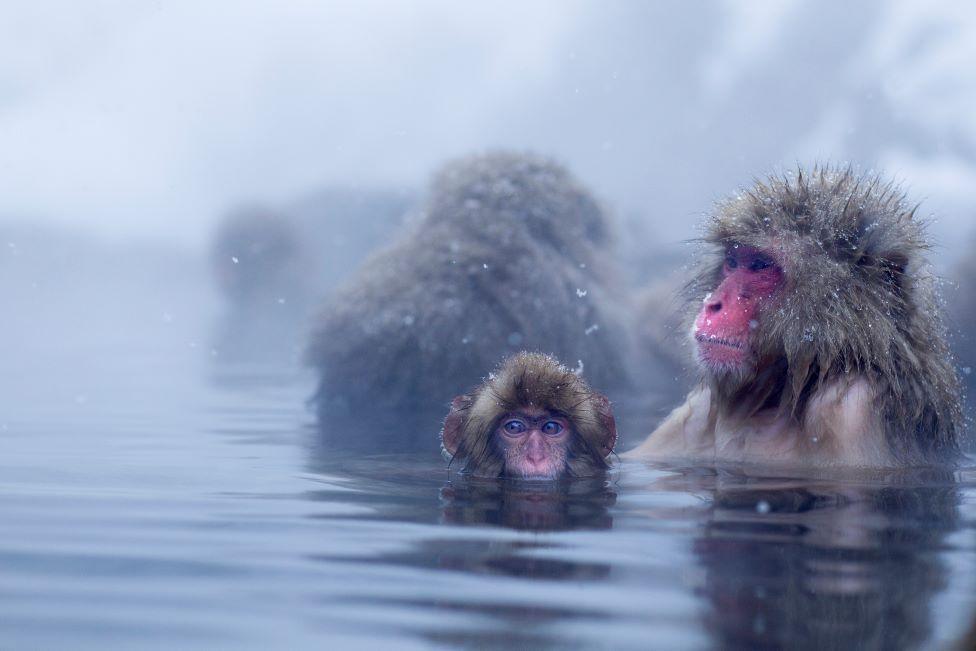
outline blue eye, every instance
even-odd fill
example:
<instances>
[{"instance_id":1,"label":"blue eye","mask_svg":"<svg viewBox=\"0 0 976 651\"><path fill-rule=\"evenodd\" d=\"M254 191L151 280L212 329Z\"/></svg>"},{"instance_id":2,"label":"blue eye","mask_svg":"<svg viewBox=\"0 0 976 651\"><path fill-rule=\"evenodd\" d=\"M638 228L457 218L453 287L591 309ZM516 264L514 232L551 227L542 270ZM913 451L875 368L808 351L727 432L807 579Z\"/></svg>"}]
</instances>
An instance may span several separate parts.
<instances>
[{"instance_id":1,"label":"blue eye","mask_svg":"<svg viewBox=\"0 0 976 651\"><path fill-rule=\"evenodd\" d=\"M563 431L563 426L557 422L553 421L549 421L544 424L542 428L542 432L548 435L556 435Z\"/></svg>"},{"instance_id":2,"label":"blue eye","mask_svg":"<svg viewBox=\"0 0 976 651\"><path fill-rule=\"evenodd\" d=\"M515 419L506 422L503 427L506 433L513 434L518 434L522 433L526 431L526 426L522 421Z\"/></svg>"},{"instance_id":3,"label":"blue eye","mask_svg":"<svg viewBox=\"0 0 976 651\"><path fill-rule=\"evenodd\" d=\"M773 263L771 261L761 258L756 258L750 263L749 270L754 272L763 270L771 267Z\"/></svg>"}]
</instances>

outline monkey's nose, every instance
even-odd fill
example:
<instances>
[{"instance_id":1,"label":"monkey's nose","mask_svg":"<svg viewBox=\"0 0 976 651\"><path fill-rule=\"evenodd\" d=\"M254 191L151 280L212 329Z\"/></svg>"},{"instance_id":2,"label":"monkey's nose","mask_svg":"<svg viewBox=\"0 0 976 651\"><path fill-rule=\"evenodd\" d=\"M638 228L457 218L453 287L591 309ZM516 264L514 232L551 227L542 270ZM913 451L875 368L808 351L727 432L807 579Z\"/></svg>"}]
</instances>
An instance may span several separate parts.
<instances>
[{"instance_id":1,"label":"monkey's nose","mask_svg":"<svg viewBox=\"0 0 976 651\"><path fill-rule=\"evenodd\" d=\"M545 459L546 455L544 446L541 443L534 435L527 443L525 453L526 459L532 462L539 462Z\"/></svg>"}]
</instances>

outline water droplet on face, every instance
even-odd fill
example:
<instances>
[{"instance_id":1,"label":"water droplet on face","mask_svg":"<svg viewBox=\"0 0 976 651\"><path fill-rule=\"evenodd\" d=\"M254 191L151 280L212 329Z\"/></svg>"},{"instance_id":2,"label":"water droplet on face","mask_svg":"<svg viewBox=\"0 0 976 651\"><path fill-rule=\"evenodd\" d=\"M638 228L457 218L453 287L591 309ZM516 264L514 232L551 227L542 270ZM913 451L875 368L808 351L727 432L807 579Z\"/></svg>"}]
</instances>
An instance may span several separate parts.
<instances>
[{"instance_id":1,"label":"water droplet on face","mask_svg":"<svg viewBox=\"0 0 976 651\"><path fill-rule=\"evenodd\" d=\"M760 500L756 505L756 511L761 514L768 514L771 510L771 506L768 502L764 500Z\"/></svg>"}]
</instances>

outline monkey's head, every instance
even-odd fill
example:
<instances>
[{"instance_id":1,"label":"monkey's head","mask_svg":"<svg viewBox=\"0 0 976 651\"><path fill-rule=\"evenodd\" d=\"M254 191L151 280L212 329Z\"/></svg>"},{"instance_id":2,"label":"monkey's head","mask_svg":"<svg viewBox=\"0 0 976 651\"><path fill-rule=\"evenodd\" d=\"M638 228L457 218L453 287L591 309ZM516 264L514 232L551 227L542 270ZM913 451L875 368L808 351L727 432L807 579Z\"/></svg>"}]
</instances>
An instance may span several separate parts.
<instances>
[{"instance_id":1,"label":"monkey's head","mask_svg":"<svg viewBox=\"0 0 976 651\"><path fill-rule=\"evenodd\" d=\"M463 465L463 470L482 477L514 477L526 479L556 479L563 476L588 476L607 468L607 459L616 442L616 427L610 404L606 397L590 389L583 379L551 357L543 354L522 352L510 358L472 393L455 397L441 433L445 453Z\"/></svg>"},{"instance_id":2,"label":"monkey's head","mask_svg":"<svg viewBox=\"0 0 976 651\"><path fill-rule=\"evenodd\" d=\"M606 247L612 238L609 221L601 206L562 165L542 156L502 150L470 156L449 162L435 175L426 212L428 223L435 225L447 223L462 226L465 231L494 242L511 245L513 239L528 237L534 242L571 258L577 263L592 263L593 249Z\"/></svg>"},{"instance_id":3,"label":"monkey's head","mask_svg":"<svg viewBox=\"0 0 976 651\"><path fill-rule=\"evenodd\" d=\"M720 204L706 227L704 242L712 250L692 288L700 301L691 330L702 369L727 399L746 391L750 397L776 402L797 414L806 398L824 382L844 375L864 377L891 396L889 420L917 423L923 410L932 409L930 417L952 422L958 401L957 377L952 369L932 276L923 257L928 246L923 227L899 188L876 177L862 177L849 169L822 167L766 180Z\"/></svg>"}]
</instances>

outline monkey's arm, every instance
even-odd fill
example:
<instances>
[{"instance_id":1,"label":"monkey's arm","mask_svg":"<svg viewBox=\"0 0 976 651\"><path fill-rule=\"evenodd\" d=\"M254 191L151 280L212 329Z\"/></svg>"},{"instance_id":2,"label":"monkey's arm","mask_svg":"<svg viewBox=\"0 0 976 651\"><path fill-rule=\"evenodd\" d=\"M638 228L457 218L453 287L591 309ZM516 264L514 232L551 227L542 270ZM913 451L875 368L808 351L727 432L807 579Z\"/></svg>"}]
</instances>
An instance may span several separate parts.
<instances>
[{"instance_id":1,"label":"monkey's arm","mask_svg":"<svg viewBox=\"0 0 976 651\"><path fill-rule=\"evenodd\" d=\"M626 458L646 459L693 458L714 458L714 421L710 413L711 402L709 388L699 387L691 392L684 403L673 411L642 444L622 455Z\"/></svg>"}]
</instances>

